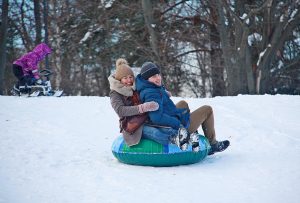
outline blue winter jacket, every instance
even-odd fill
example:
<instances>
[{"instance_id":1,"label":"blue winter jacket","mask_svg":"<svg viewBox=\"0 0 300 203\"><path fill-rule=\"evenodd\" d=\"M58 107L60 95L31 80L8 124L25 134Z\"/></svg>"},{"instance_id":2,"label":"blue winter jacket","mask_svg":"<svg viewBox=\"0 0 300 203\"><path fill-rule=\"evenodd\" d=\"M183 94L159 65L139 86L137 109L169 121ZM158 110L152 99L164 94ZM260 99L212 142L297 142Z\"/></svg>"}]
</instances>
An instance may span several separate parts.
<instances>
[{"instance_id":1,"label":"blue winter jacket","mask_svg":"<svg viewBox=\"0 0 300 203\"><path fill-rule=\"evenodd\" d=\"M157 111L149 112L148 113L151 123L156 125L167 126L171 127L175 129L179 129L181 123L184 127L188 128L189 124L189 116L190 118L189 110L187 109L176 108L175 104L173 102L170 98L163 86L158 86L148 81L143 79L139 74L136 78L136 86L138 93L139 91L140 98L143 103L146 102L154 101L159 104L159 108Z\"/></svg>"}]
</instances>

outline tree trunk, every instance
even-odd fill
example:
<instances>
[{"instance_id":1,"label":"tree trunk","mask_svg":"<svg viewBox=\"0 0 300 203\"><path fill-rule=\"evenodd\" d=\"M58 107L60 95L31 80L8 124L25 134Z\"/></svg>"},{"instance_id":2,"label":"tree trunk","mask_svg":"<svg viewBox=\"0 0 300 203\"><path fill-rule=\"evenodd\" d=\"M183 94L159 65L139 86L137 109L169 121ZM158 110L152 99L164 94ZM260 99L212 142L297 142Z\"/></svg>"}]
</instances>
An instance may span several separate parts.
<instances>
[{"instance_id":1,"label":"tree trunk","mask_svg":"<svg viewBox=\"0 0 300 203\"><path fill-rule=\"evenodd\" d=\"M42 29L41 17L40 12L40 1L38 0L34 0L34 12L35 22L36 36L35 43L37 44L41 43L42 37L41 33Z\"/></svg>"},{"instance_id":2,"label":"tree trunk","mask_svg":"<svg viewBox=\"0 0 300 203\"><path fill-rule=\"evenodd\" d=\"M20 22L22 30L21 33L20 33L23 39L23 42L25 47L27 51L31 50L34 46L31 38L26 27L26 23L29 23L27 22L26 21L25 12L24 10L25 2L26 1L22 0L21 7L20 5L21 17L21 22Z\"/></svg>"},{"instance_id":3,"label":"tree trunk","mask_svg":"<svg viewBox=\"0 0 300 203\"><path fill-rule=\"evenodd\" d=\"M226 88L224 78L224 69L222 57L222 51L220 45L221 44L218 31L214 25L213 25L209 27L211 32L210 36L211 52L210 51L211 57L211 69L212 89L212 95L213 97L218 96L225 96Z\"/></svg>"},{"instance_id":4,"label":"tree trunk","mask_svg":"<svg viewBox=\"0 0 300 203\"><path fill-rule=\"evenodd\" d=\"M273 26L274 26L272 36L271 34L267 40L266 38L265 49L265 53L259 58L257 63L258 65L258 70L260 71L261 75L261 76L258 80L259 87L257 87L257 93L262 94L268 93L269 86L270 80L270 71L271 65L274 60L276 56L277 51L281 50L284 45L286 41L291 35L291 34L296 27L299 26L300 16L300 11L298 10L294 17L292 18L285 16L284 22L274 15L270 17L275 22ZM296 9L299 9L300 9L300 5L298 3Z\"/></svg>"},{"instance_id":5,"label":"tree trunk","mask_svg":"<svg viewBox=\"0 0 300 203\"><path fill-rule=\"evenodd\" d=\"M255 86L254 77L252 69L252 65L251 54L248 42L249 29L239 18L236 13L234 13L225 2L215 0L212 4L213 9L215 7L217 11L217 26L220 36L224 60L227 77L227 85L228 95L246 94L250 93L255 94Z\"/></svg>"},{"instance_id":6,"label":"tree trunk","mask_svg":"<svg viewBox=\"0 0 300 203\"><path fill-rule=\"evenodd\" d=\"M45 36L45 40L44 40L47 45L48 43L48 4L47 0L44 0L43 3L44 9L43 13L44 19L44 26ZM47 70L51 69L49 67L49 63L48 54L45 59L45 65ZM49 77L47 77L47 80L49 80Z\"/></svg>"},{"instance_id":7,"label":"tree trunk","mask_svg":"<svg viewBox=\"0 0 300 203\"><path fill-rule=\"evenodd\" d=\"M160 54L159 55L158 42L157 35L154 29L156 25L154 20L153 13L153 6L151 1L149 0L142 0L142 6L144 15L145 23L149 32L150 38L150 44L153 51L157 59L157 62L159 62Z\"/></svg>"},{"instance_id":8,"label":"tree trunk","mask_svg":"<svg viewBox=\"0 0 300 203\"><path fill-rule=\"evenodd\" d=\"M0 95L3 95L4 93L4 76L6 61L6 50L7 32L8 13L8 0L3 0L2 3L2 10L1 23L0 48L1 49L0 56Z\"/></svg>"},{"instance_id":9,"label":"tree trunk","mask_svg":"<svg viewBox=\"0 0 300 203\"><path fill-rule=\"evenodd\" d=\"M62 61L63 56L61 44L63 39L62 38L60 34L62 28L60 19L64 17L62 15L61 17L61 12L57 12L52 15L53 21L54 19L57 23L54 25L51 24L50 29L52 31L52 35L53 39L52 41L53 51L51 55L52 60L52 64L51 68L54 73L55 73L52 78L53 81L56 88L60 88L62 79ZM63 6L58 2L56 1L51 4L50 5L57 9L61 8ZM44 15L47 15L48 5L47 0L44 0L44 6L45 8ZM45 42L48 41L48 35L46 35L46 30L48 30L47 24L45 21ZM48 67L47 65L47 69L50 69L49 65ZM44 18L47 20L47 17Z\"/></svg>"},{"instance_id":10,"label":"tree trunk","mask_svg":"<svg viewBox=\"0 0 300 203\"><path fill-rule=\"evenodd\" d=\"M255 86L256 88L255 79L255 75L252 68L252 57L251 53L250 48L251 47L247 46L245 48L245 64L247 81L248 93L250 94L254 94L256 93ZM246 41L245 43L247 43Z\"/></svg>"},{"instance_id":11,"label":"tree trunk","mask_svg":"<svg viewBox=\"0 0 300 203\"><path fill-rule=\"evenodd\" d=\"M228 29L225 24L225 15L223 9L223 7L219 1L214 1L214 6L216 6L218 19L217 22L217 27L220 34L221 44L223 52L224 62L225 67L227 74L227 85L228 95L236 95L240 92L238 86L240 83L239 76L239 64L237 64L237 59L233 54L231 48L230 50L229 33Z\"/></svg>"}]
</instances>

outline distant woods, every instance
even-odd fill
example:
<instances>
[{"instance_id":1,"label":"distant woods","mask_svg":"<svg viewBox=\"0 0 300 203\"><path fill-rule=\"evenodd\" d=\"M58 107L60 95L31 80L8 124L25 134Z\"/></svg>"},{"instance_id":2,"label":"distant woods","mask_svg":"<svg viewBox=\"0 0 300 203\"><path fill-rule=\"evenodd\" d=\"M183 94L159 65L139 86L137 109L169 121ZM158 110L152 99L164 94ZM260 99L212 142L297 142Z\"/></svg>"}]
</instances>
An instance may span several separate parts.
<instances>
[{"instance_id":1,"label":"distant woods","mask_svg":"<svg viewBox=\"0 0 300 203\"><path fill-rule=\"evenodd\" d=\"M79 0L51 1L41 0L28 1L22 0L11 1L3 0L1 4L0 73L0 94L8 94L15 80L11 70L12 62L40 42L47 42L53 51L49 57L48 66L54 73L51 79L53 86L64 90L67 95L92 95L107 96L109 92L109 84L107 79L114 69L116 58L125 57L132 67L140 67L145 61L153 61L159 65L166 88L175 96L207 97L244 94L274 94L278 93L291 94L300 94L300 1L296 0L257 0L233 1L221 0L177 1L139 0L122 1L100 0L91 1ZM39 66L45 68L45 62Z\"/></svg>"}]
</instances>

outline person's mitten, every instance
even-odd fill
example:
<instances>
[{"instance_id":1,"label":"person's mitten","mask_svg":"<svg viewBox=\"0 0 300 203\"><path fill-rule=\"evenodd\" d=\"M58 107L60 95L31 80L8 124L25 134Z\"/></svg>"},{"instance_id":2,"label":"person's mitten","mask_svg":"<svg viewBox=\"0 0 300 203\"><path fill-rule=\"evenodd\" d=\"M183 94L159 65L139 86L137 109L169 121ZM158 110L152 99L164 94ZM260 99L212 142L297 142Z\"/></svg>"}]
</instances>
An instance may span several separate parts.
<instances>
[{"instance_id":1,"label":"person's mitten","mask_svg":"<svg viewBox=\"0 0 300 203\"><path fill-rule=\"evenodd\" d=\"M149 112L150 111L154 111L158 110L159 106L157 102L152 101L150 102L146 102L142 104L138 105L139 113Z\"/></svg>"}]
</instances>

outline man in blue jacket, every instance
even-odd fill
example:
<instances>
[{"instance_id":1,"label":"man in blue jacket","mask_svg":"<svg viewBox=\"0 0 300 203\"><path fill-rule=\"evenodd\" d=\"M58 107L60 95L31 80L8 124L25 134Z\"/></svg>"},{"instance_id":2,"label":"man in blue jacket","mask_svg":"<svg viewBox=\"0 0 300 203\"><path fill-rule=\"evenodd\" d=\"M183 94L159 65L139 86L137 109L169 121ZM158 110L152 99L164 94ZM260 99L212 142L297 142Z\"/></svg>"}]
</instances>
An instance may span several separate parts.
<instances>
[{"instance_id":1,"label":"man in blue jacket","mask_svg":"<svg viewBox=\"0 0 300 203\"><path fill-rule=\"evenodd\" d=\"M179 134L179 146L187 147L187 143L191 143L194 151L200 150L199 149L197 130L200 125L202 125L203 132L208 139L211 145L211 154L225 150L229 146L230 142L228 140L217 142L214 127L214 121L212 109L210 106L204 106L199 108L190 114L187 102L184 102L183 108L177 108L171 99L169 94L162 84L162 81L159 69L153 62L147 62L142 65L141 73L136 76L136 87L140 95L141 102L156 101L159 105L159 110L148 113L151 123L155 126L162 126L167 127L168 133L173 135L166 137L159 134L153 127L145 125L143 131L143 137L151 136L151 140L154 136L159 142L162 140L173 142L173 139L177 137L173 134Z\"/></svg>"}]
</instances>

